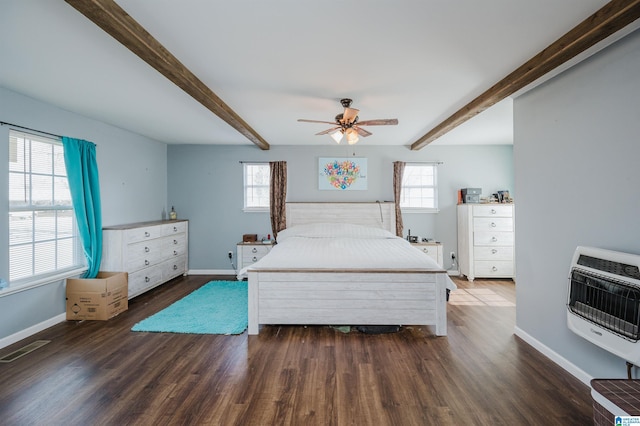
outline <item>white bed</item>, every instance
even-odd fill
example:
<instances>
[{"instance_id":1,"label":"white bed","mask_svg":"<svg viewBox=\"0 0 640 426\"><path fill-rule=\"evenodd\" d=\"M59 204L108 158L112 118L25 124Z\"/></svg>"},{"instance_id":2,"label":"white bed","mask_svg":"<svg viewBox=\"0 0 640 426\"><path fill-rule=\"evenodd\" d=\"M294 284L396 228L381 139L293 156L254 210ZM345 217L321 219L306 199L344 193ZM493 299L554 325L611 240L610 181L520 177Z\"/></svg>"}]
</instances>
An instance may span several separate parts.
<instances>
[{"instance_id":1,"label":"white bed","mask_svg":"<svg viewBox=\"0 0 640 426\"><path fill-rule=\"evenodd\" d=\"M263 259L237 273L239 279L248 278L249 295L248 334L258 334L261 324L338 325L434 325L436 335L446 335L446 292L456 288L446 273L430 258L401 238L395 236L395 216L394 203L287 203L287 228L278 234L278 244Z\"/></svg>"}]
</instances>

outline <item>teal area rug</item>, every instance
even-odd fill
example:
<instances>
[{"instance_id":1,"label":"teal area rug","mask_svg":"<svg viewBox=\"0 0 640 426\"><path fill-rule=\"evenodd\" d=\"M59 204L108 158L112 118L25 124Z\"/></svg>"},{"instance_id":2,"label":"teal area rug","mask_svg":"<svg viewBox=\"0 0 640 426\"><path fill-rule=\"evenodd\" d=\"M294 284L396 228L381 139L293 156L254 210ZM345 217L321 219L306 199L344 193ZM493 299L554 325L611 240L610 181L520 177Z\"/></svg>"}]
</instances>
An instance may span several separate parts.
<instances>
[{"instance_id":1,"label":"teal area rug","mask_svg":"<svg viewBox=\"0 0 640 426\"><path fill-rule=\"evenodd\" d=\"M131 331L206 334L241 334L248 326L248 298L247 281L211 281L163 310L134 325Z\"/></svg>"}]
</instances>

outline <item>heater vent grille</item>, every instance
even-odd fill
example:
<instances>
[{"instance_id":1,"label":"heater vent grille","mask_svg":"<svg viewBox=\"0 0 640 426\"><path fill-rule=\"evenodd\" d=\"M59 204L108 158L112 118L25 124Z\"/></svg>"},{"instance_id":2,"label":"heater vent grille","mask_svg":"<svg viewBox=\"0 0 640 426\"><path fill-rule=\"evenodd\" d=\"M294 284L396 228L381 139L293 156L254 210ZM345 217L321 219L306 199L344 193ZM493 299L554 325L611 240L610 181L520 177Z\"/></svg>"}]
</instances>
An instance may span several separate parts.
<instances>
[{"instance_id":1,"label":"heater vent grille","mask_svg":"<svg viewBox=\"0 0 640 426\"><path fill-rule=\"evenodd\" d=\"M37 340L17 350L6 355L0 359L0 363L8 363L13 361L23 356L28 354L41 347L49 343L49 340Z\"/></svg>"},{"instance_id":2,"label":"heater vent grille","mask_svg":"<svg viewBox=\"0 0 640 426\"><path fill-rule=\"evenodd\" d=\"M622 277L626 277L640 280L640 270L637 265L630 265L622 262L599 258L598 258L582 254L578 257L577 264L579 265L620 276Z\"/></svg>"},{"instance_id":3,"label":"heater vent grille","mask_svg":"<svg viewBox=\"0 0 640 426\"><path fill-rule=\"evenodd\" d=\"M640 341L640 289L631 283L575 268L571 271L571 283L568 307L571 312L618 335L634 342Z\"/></svg>"}]
</instances>

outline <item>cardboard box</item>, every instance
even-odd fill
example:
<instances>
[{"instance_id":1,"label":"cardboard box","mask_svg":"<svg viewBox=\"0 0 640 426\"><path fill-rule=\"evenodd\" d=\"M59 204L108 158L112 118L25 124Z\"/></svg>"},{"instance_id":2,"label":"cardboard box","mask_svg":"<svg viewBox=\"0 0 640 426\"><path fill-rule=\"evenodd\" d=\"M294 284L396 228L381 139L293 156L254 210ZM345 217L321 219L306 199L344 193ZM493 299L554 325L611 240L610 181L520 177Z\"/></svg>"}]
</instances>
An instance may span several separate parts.
<instances>
[{"instance_id":1,"label":"cardboard box","mask_svg":"<svg viewBox=\"0 0 640 426\"><path fill-rule=\"evenodd\" d=\"M107 320L128 309L128 274L124 272L104 272L100 271L95 279L66 279L66 320Z\"/></svg>"}]
</instances>

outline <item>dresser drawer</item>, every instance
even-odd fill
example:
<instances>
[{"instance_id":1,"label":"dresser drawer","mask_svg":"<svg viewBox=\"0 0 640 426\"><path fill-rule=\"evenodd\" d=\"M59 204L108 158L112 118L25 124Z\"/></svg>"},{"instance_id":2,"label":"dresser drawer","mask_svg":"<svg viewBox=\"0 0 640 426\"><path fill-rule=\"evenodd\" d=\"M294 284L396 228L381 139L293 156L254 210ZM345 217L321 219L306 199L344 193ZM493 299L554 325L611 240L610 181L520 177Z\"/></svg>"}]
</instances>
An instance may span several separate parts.
<instances>
[{"instance_id":1,"label":"dresser drawer","mask_svg":"<svg viewBox=\"0 0 640 426\"><path fill-rule=\"evenodd\" d=\"M442 268L443 266L443 260L442 245L440 244L411 243L411 245L425 254L431 258Z\"/></svg>"},{"instance_id":2,"label":"dresser drawer","mask_svg":"<svg viewBox=\"0 0 640 426\"><path fill-rule=\"evenodd\" d=\"M169 260L162 263L160 267L162 271L163 281L169 280L185 273L186 271L186 256L179 256L174 259Z\"/></svg>"},{"instance_id":3,"label":"dresser drawer","mask_svg":"<svg viewBox=\"0 0 640 426\"><path fill-rule=\"evenodd\" d=\"M514 240L514 232L474 232L474 246L513 246Z\"/></svg>"},{"instance_id":4,"label":"dresser drawer","mask_svg":"<svg viewBox=\"0 0 640 426\"><path fill-rule=\"evenodd\" d=\"M513 246L477 246L473 248L474 255L474 259L479 260L503 260L512 261L513 259L514 250Z\"/></svg>"},{"instance_id":5,"label":"dresser drawer","mask_svg":"<svg viewBox=\"0 0 640 426\"><path fill-rule=\"evenodd\" d=\"M415 247L417 248L421 251L426 254L430 257L437 261L438 259L438 252L437 247L433 246L418 246L420 247Z\"/></svg>"},{"instance_id":6,"label":"dresser drawer","mask_svg":"<svg viewBox=\"0 0 640 426\"><path fill-rule=\"evenodd\" d=\"M142 227L130 229L126 230L126 242L131 243L158 238L162 236L162 226L149 226L147 227Z\"/></svg>"},{"instance_id":7,"label":"dresser drawer","mask_svg":"<svg viewBox=\"0 0 640 426\"><path fill-rule=\"evenodd\" d=\"M475 276L480 277L513 277L514 272L513 261L483 261L479 260L475 262Z\"/></svg>"},{"instance_id":8,"label":"dresser drawer","mask_svg":"<svg viewBox=\"0 0 640 426\"><path fill-rule=\"evenodd\" d=\"M474 217L473 221L474 231L494 231L509 232L513 231L513 219L508 217Z\"/></svg>"},{"instance_id":9,"label":"dresser drawer","mask_svg":"<svg viewBox=\"0 0 640 426\"><path fill-rule=\"evenodd\" d=\"M131 259L127 261L126 266L126 272L135 272L158 264L163 260L157 257L155 258L151 258L143 258Z\"/></svg>"},{"instance_id":10,"label":"dresser drawer","mask_svg":"<svg viewBox=\"0 0 640 426\"><path fill-rule=\"evenodd\" d=\"M162 269L158 267L151 267L129 274L129 298L130 298L143 292L150 288L163 282Z\"/></svg>"},{"instance_id":11,"label":"dresser drawer","mask_svg":"<svg viewBox=\"0 0 640 426\"><path fill-rule=\"evenodd\" d=\"M183 221L179 222L177 222L172 224L168 224L162 225L162 235L166 235L183 234L186 232L187 224L187 222Z\"/></svg>"},{"instance_id":12,"label":"dresser drawer","mask_svg":"<svg viewBox=\"0 0 640 426\"><path fill-rule=\"evenodd\" d=\"M513 213L513 207L510 205L500 205L493 204L489 205L473 205L473 217L512 217Z\"/></svg>"}]
</instances>

